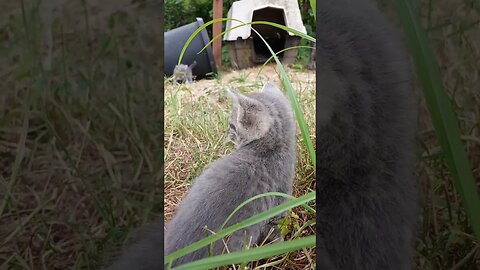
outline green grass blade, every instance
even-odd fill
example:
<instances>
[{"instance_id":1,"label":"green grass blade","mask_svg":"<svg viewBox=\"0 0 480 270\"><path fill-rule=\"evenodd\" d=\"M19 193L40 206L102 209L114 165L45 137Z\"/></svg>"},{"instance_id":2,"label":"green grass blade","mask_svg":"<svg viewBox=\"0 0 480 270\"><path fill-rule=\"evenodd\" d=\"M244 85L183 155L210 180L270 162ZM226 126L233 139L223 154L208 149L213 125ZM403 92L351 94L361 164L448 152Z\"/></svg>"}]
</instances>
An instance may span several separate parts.
<instances>
[{"instance_id":1,"label":"green grass blade","mask_svg":"<svg viewBox=\"0 0 480 270\"><path fill-rule=\"evenodd\" d=\"M252 201L263 197L272 196L279 196L284 197L290 199L295 199L295 197L291 195L285 193L277 192L267 192L265 193L259 194L250 198L247 200L243 202L238 206L236 208L227 218L220 228L220 231L226 225L233 215L237 212L244 206ZM304 207L308 212L315 213L315 210L311 207L305 204L300 206Z\"/></svg>"},{"instance_id":2,"label":"green grass blade","mask_svg":"<svg viewBox=\"0 0 480 270\"><path fill-rule=\"evenodd\" d=\"M290 99L299 127L301 131L302 137L306 145L307 151L309 155L315 171L316 165L316 154L310 136L307 125L300 107L299 103L292 85L284 68L277 56L276 57L275 53L266 41L256 30L252 28L253 31L255 31L265 44L276 61L282 82Z\"/></svg>"},{"instance_id":3,"label":"green grass blade","mask_svg":"<svg viewBox=\"0 0 480 270\"><path fill-rule=\"evenodd\" d=\"M299 46L294 46L285 48L279 51L275 52L275 56L276 55L278 56L279 54L288 50L295 49L305 48L309 49L313 49L315 48L311 46L301 45L297 45ZM263 69L274 57L274 56L270 56L263 64L258 74L260 74Z\"/></svg>"},{"instance_id":4,"label":"green grass blade","mask_svg":"<svg viewBox=\"0 0 480 270\"><path fill-rule=\"evenodd\" d=\"M289 252L301 249L315 246L316 240L316 236L309 236L286 242L280 242L269 245L238 252L235 252L223 255L208 258L185 264L172 269L174 270L202 270L227 265L242 263L246 261L252 261L270 257Z\"/></svg>"},{"instance_id":5,"label":"green grass blade","mask_svg":"<svg viewBox=\"0 0 480 270\"><path fill-rule=\"evenodd\" d=\"M181 61L186 50L191 42L195 37L199 33L204 29L210 25L217 22L230 21L236 21L242 24L226 30L217 35L206 44L198 53L202 52L211 44L217 39L224 35L226 33L234 29L241 27L248 26L246 25L264 24L276 27L292 33L303 38L316 43L316 39L298 31L292 28L279 24L266 21L256 21L245 23L241 21L236 19L226 18L218 18L220 19L215 19L208 22L201 26L193 32L185 44L181 52L179 57L178 64L181 64Z\"/></svg>"},{"instance_id":6,"label":"green grass blade","mask_svg":"<svg viewBox=\"0 0 480 270\"><path fill-rule=\"evenodd\" d=\"M220 18L218 19L214 19L206 23L194 31L188 39L185 44L181 52L178 60L178 64L181 64L181 60L183 59L183 56L187 48L191 42L196 36L199 33L204 29L210 25L217 22L221 22L226 21L231 19L225 18Z\"/></svg>"},{"instance_id":7,"label":"green grass blade","mask_svg":"<svg viewBox=\"0 0 480 270\"><path fill-rule=\"evenodd\" d=\"M292 208L306 203L315 199L315 192L312 192L300 197L284 203L278 206L272 208L267 211L261 213L251 217L243 221L222 230L213 235L211 235L186 247L176 251L164 257L165 264L183 256L201 248L222 238L238 230L252 225L267 219L271 218L280 214Z\"/></svg>"},{"instance_id":8,"label":"green grass blade","mask_svg":"<svg viewBox=\"0 0 480 270\"><path fill-rule=\"evenodd\" d=\"M456 190L460 195L473 230L478 240L480 240L480 201L470 165L463 145L461 141L459 126L449 99L447 94L443 86L441 75L433 53L428 44L427 36L421 25L421 23L416 11L415 1L411 0L397 0L398 13L402 24L415 62L417 74L423 90L436 132L453 179Z\"/></svg>"},{"instance_id":9,"label":"green grass blade","mask_svg":"<svg viewBox=\"0 0 480 270\"><path fill-rule=\"evenodd\" d=\"M312 226L316 224L316 219L312 219L310 220L309 220L302 225L303 226L299 228L292 237L293 238L295 238L301 234L305 232L303 231L308 227Z\"/></svg>"},{"instance_id":10,"label":"green grass blade","mask_svg":"<svg viewBox=\"0 0 480 270\"><path fill-rule=\"evenodd\" d=\"M308 40L312 42L316 42L316 39L308 35L302 33L292 28L282 25L270 22L264 21L257 21L246 23L244 23L238 20L226 18L224 19L237 21L242 23L243 24L239 25L229 28L213 37L198 53L199 54L202 52L211 44L217 39L221 37L226 33L231 31L237 28L243 27L249 25L261 24L265 24L273 26L292 33L300 37ZM202 25L202 29L204 28ZM188 44L190 43L186 43L186 45Z\"/></svg>"},{"instance_id":11,"label":"green grass blade","mask_svg":"<svg viewBox=\"0 0 480 270\"><path fill-rule=\"evenodd\" d=\"M316 21L316 0L310 0L309 3L310 1L310 5L313 12L314 18Z\"/></svg>"},{"instance_id":12,"label":"green grass blade","mask_svg":"<svg viewBox=\"0 0 480 270\"><path fill-rule=\"evenodd\" d=\"M308 40L314 43L316 42L316 39L315 38L291 28L284 25L266 21L255 21L250 23L248 23L253 25L257 24L261 24L268 25L279 28L286 31L303 38ZM252 31L253 30L258 33L259 32L255 31L252 27Z\"/></svg>"}]
</instances>

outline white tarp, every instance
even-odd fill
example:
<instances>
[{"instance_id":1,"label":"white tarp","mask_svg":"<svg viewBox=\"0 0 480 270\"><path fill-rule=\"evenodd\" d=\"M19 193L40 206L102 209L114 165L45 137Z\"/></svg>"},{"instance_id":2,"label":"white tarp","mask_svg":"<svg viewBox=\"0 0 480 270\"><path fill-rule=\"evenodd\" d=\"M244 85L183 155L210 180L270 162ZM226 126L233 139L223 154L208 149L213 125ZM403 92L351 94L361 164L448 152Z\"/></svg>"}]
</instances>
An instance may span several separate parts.
<instances>
[{"instance_id":1,"label":"white tarp","mask_svg":"<svg viewBox=\"0 0 480 270\"><path fill-rule=\"evenodd\" d=\"M240 0L233 3L228 13L228 18L236 19L245 23L252 22L253 12L267 7L281 9L284 11L285 18L285 25L302 33L306 34L306 29L303 24L299 7L297 0ZM240 37L243 39L247 39L251 34L251 29L250 25L240 27L236 28L224 34L223 40L229 41L233 41ZM242 24L240 22L228 20L226 26L226 30ZM295 35L289 32L289 35Z\"/></svg>"}]
</instances>

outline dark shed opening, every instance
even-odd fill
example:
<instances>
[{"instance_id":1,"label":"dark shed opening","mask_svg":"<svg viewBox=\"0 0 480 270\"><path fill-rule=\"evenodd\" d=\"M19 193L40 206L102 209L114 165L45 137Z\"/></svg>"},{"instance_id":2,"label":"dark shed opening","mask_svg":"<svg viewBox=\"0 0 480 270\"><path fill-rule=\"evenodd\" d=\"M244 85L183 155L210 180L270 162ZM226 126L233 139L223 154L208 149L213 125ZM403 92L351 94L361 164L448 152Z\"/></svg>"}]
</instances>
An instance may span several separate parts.
<instances>
[{"instance_id":1,"label":"dark shed opening","mask_svg":"<svg viewBox=\"0 0 480 270\"><path fill-rule=\"evenodd\" d=\"M288 34L286 31L273 26L261 24L254 24L252 26L267 42L274 52L278 52L285 48L286 41ZM283 25L285 25L285 21L284 10L277 8L267 7L253 12L252 21L267 21ZM264 42L253 29L252 31L253 45L255 53L254 60L255 63L262 63L268 59L271 55L271 54ZM283 57L283 52L278 55L279 58Z\"/></svg>"}]
</instances>

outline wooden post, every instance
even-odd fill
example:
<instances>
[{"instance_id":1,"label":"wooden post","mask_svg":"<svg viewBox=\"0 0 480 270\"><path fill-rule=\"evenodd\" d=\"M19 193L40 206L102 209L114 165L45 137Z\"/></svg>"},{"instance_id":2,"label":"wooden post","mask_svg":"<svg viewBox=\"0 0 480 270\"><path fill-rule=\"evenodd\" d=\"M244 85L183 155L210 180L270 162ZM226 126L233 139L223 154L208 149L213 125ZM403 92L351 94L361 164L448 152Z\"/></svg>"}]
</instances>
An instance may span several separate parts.
<instances>
[{"instance_id":1,"label":"wooden post","mask_svg":"<svg viewBox=\"0 0 480 270\"><path fill-rule=\"evenodd\" d=\"M222 65L221 52L222 38L219 38L213 42L213 54L217 67L221 67ZM217 19L222 18L223 12L223 0L213 0L213 19ZM218 35L222 32L222 22L217 22L213 24L213 38Z\"/></svg>"}]
</instances>

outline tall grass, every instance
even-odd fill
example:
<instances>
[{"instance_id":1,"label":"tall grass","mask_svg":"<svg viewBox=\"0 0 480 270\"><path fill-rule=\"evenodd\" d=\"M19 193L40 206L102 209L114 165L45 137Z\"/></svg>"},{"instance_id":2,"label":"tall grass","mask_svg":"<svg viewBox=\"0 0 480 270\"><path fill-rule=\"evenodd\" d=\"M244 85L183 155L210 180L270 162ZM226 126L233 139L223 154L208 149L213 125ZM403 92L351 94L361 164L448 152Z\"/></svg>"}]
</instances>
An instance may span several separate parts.
<instances>
[{"instance_id":1,"label":"tall grass","mask_svg":"<svg viewBox=\"0 0 480 270\"><path fill-rule=\"evenodd\" d=\"M416 69L418 79L422 88L432 119L434 127L443 151L444 156L450 171L456 191L460 196L462 200L473 231L476 236L477 240L480 240L480 201L469 161L461 139L459 127L450 101L444 88L438 66L424 30L421 23L417 7L418 5L417 0L397 0L397 9L400 20L404 28L406 38L412 54Z\"/></svg>"},{"instance_id":2,"label":"tall grass","mask_svg":"<svg viewBox=\"0 0 480 270\"><path fill-rule=\"evenodd\" d=\"M0 98L0 269L97 269L112 247L121 245L130 230L151 219L161 211L162 150L163 111L161 107L163 81L157 76L161 72L162 54L158 42L163 33L157 24L157 17L163 12L159 3L132 3L128 0L115 1L116 5L102 1L28 1L6 0L1 2L0 17L0 60L1 64Z\"/></svg>"}]
</instances>

